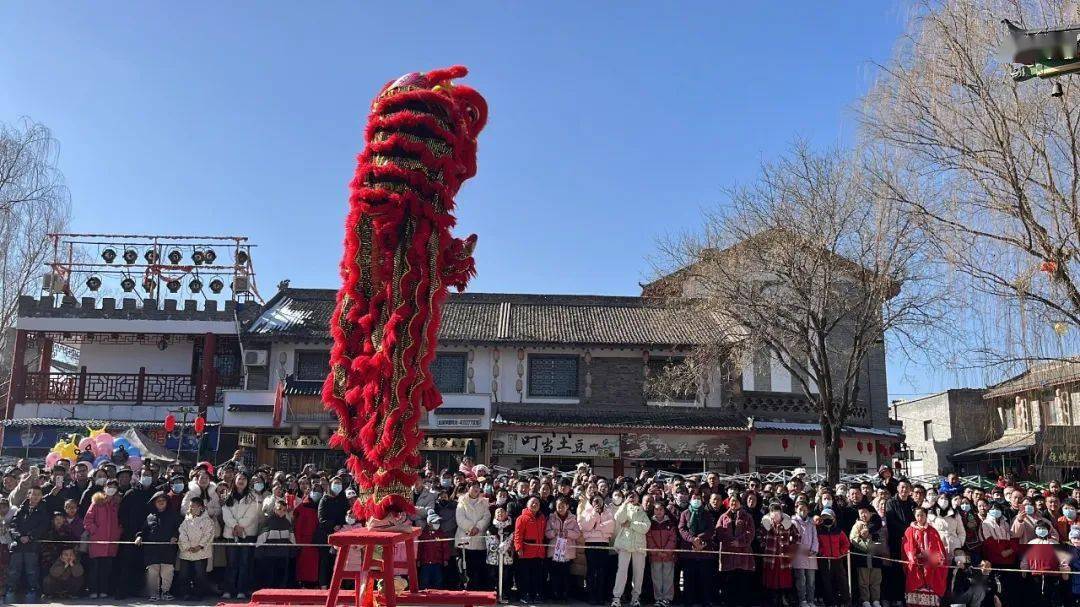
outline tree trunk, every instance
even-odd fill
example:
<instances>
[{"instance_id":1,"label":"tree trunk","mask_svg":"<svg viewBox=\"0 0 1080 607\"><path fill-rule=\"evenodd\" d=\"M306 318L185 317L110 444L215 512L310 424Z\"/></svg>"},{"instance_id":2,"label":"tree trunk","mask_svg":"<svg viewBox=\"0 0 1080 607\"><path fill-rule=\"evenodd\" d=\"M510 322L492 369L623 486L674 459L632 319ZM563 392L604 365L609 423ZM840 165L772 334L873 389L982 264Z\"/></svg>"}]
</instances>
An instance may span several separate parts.
<instances>
[{"instance_id":1,"label":"tree trunk","mask_svg":"<svg viewBox=\"0 0 1080 607\"><path fill-rule=\"evenodd\" d=\"M829 486L835 486L839 481L841 469L840 464L840 429L822 417L821 421L822 435L822 440L824 445L826 472L826 481Z\"/></svg>"}]
</instances>

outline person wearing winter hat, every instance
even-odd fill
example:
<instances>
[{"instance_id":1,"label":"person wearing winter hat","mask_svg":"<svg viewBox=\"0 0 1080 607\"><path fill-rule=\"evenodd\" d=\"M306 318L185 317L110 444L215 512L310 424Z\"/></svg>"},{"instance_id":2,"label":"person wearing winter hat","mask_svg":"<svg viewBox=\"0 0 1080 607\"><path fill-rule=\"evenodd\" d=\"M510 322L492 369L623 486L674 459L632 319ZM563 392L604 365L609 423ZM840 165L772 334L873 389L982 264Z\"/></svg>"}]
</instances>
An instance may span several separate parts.
<instances>
[{"instance_id":1,"label":"person wearing winter hat","mask_svg":"<svg viewBox=\"0 0 1080 607\"><path fill-rule=\"evenodd\" d=\"M421 533L418 539L417 555L419 571L419 584L421 589L441 589L443 585L443 570L448 564L453 550L447 534L441 530L441 518L436 512L430 512L427 516Z\"/></svg>"},{"instance_id":2,"label":"person wearing winter hat","mask_svg":"<svg viewBox=\"0 0 1080 607\"><path fill-rule=\"evenodd\" d=\"M495 580L498 589L499 575L499 563L502 559L502 590L504 595L509 592L513 584L514 576L513 533L514 533L513 520L504 506L500 505L495 508L491 523L486 532L485 539L487 554L486 561L490 568L489 579Z\"/></svg>"}]
</instances>

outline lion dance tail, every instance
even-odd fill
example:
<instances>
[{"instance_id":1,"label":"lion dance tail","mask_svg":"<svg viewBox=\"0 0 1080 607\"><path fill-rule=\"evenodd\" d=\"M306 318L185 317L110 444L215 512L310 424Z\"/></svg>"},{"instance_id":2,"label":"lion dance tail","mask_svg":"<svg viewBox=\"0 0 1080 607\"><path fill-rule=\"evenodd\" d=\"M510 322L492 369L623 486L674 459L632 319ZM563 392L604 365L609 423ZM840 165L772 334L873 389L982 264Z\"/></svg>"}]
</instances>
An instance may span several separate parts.
<instances>
[{"instance_id":1,"label":"lion dance tail","mask_svg":"<svg viewBox=\"0 0 1080 607\"><path fill-rule=\"evenodd\" d=\"M487 103L475 90L452 82L468 73L462 65L423 73L411 73L385 85L373 101L365 135L367 141L352 179L341 272L343 281L331 322L331 369L323 388L323 405L336 413L341 423L330 444L347 452L347 466L361 487L355 508L359 516L382 518L391 512L414 510L409 494L421 462L419 447L423 435L418 425L425 411L434 409L443 402L428 370L434 357L442 304L450 286L461 292L475 272L472 254L477 236L457 240L450 231L455 224L454 198L462 183L476 173L477 136L487 121Z\"/></svg>"}]
</instances>

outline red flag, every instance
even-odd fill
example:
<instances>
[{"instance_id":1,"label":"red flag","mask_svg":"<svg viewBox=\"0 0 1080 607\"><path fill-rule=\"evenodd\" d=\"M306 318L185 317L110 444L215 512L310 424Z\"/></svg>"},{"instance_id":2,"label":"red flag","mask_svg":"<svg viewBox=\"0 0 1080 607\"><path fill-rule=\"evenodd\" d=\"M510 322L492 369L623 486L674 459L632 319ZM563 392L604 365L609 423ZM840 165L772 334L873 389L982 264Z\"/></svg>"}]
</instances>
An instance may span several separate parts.
<instances>
[{"instance_id":1,"label":"red flag","mask_svg":"<svg viewBox=\"0 0 1080 607\"><path fill-rule=\"evenodd\" d=\"M284 382L279 379L275 392L275 398L274 403L272 423L275 428L280 427L283 415L284 397Z\"/></svg>"}]
</instances>

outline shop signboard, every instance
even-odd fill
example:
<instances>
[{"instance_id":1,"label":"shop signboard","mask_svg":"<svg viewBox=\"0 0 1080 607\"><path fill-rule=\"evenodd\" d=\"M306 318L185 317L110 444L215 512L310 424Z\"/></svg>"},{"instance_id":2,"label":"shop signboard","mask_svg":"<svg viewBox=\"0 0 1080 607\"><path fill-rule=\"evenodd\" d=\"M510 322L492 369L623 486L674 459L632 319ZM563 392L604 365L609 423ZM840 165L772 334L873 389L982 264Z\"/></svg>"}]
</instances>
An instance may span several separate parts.
<instances>
[{"instance_id":1,"label":"shop signboard","mask_svg":"<svg viewBox=\"0 0 1080 607\"><path fill-rule=\"evenodd\" d=\"M628 433L623 435L622 444L623 457L633 459L690 461L699 461L704 460L726 462L742 462L746 457L746 437L732 436L698 435L672 435L649 433Z\"/></svg>"},{"instance_id":2,"label":"shop signboard","mask_svg":"<svg viewBox=\"0 0 1080 607\"><path fill-rule=\"evenodd\" d=\"M619 435L580 434L572 432L498 432L494 433L491 447L495 455L520 455L582 457L601 457L608 458L619 457Z\"/></svg>"}]
</instances>

